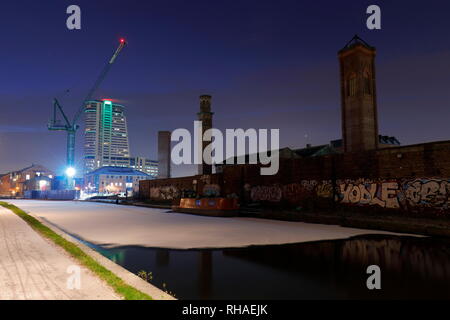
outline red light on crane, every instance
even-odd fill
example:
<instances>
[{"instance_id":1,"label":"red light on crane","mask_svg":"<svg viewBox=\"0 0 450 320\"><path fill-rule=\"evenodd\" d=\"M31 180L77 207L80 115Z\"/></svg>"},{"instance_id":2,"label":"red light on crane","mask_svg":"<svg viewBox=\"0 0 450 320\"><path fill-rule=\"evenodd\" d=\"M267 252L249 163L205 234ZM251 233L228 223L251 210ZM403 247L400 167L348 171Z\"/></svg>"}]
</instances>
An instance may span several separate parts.
<instances>
[{"instance_id":1,"label":"red light on crane","mask_svg":"<svg viewBox=\"0 0 450 320\"><path fill-rule=\"evenodd\" d=\"M120 40L121 43L124 43L125 41L124 37L123 39L122 37Z\"/></svg>"}]
</instances>

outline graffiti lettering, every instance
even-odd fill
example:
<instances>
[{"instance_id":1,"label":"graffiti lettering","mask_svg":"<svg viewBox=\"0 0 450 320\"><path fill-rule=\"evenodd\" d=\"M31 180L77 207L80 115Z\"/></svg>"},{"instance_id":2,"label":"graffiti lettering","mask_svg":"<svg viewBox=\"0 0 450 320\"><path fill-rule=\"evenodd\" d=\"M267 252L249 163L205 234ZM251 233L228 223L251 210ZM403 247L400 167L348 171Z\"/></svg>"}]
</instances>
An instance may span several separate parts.
<instances>
[{"instance_id":1,"label":"graffiti lettering","mask_svg":"<svg viewBox=\"0 0 450 320\"><path fill-rule=\"evenodd\" d=\"M450 202L450 180L440 180L434 179L430 180L424 179L418 179L404 183L403 187L405 195L406 205L410 207L429 207L445 209L449 208Z\"/></svg>"},{"instance_id":2,"label":"graffiti lettering","mask_svg":"<svg viewBox=\"0 0 450 320\"><path fill-rule=\"evenodd\" d=\"M365 205L377 205L384 208L399 208L399 203L396 194L398 190L398 186L397 182L385 182L381 184L381 188L375 183L370 183L355 185L351 184L340 184L341 203L347 203Z\"/></svg>"},{"instance_id":3,"label":"graffiti lettering","mask_svg":"<svg viewBox=\"0 0 450 320\"><path fill-rule=\"evenodd\" d=\"M256 186L251 189L251 199L254 201L263 201L278 202L281 200L282 196L282 192L280 187L278 186Z\"/></svg>"},{"instance_id":4,"label":"graffiti lettering","mask_svg":"<svg viewBox=\"0 0 450 320\"><path fill-rule=\"evenodd\" d=\"M179 193L178 189L173 186L166 186L164 187L156 187L150 188L150 198L154 199L171 200L176 199L179 195Z\"/></svg>"}]
</instances>

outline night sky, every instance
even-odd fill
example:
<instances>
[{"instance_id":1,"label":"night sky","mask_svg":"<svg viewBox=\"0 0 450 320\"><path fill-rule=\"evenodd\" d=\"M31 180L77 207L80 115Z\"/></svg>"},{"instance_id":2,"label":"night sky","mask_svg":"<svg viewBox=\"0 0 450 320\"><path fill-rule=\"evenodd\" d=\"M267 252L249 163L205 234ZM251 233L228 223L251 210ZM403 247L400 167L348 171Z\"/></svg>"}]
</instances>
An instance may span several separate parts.
<instances>
[{"instance_id":1,"label":"night sky","mask_svg":"<svg viewBox=\"0 0 450 320\"><path fill-rule=\"evenodd\" d=\"M46 127L52 111L52 99L57 96L71 118L123 35L129 41L95 97L116 99L127 106L126 110L132 155L156 158L157 130L191 129L199 107L197 98L201 94L211 94L213 98L214 126L218 128L280 128L281 146L302 147L308 144L324 144L341 137L338 51L357 33L370 44L377 48L377 85L380 134L396 136L403 145L450 139L450 18L450 1L429 1L279 0L207 1L79 0L5 1L0 8L1 43L0 62L0 173L19 169L35 162L60 172L65 164L66 136L65 132L49 132ZM371 4L379 4L382 10L382 30L371 31L366 28L366 7ZM71 4L80 5L82 12L82 30L69 31L66 27L66 7ZM82 130L78 134L77 165L82 166ZM190 173L178 167L176 175Z\"/></svg>"}]
</instances>

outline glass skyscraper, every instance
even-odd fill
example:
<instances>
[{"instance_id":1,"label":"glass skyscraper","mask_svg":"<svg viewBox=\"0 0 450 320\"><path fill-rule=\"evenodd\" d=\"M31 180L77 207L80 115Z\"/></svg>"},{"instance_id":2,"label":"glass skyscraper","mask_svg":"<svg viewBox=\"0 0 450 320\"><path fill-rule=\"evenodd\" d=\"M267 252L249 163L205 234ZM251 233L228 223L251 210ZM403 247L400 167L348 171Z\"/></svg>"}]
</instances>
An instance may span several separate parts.
<instances>
[{"instance_id":1,"label":"glass skyscraper","mask_svg":"<svg viewBox=\"0 0 450 320\"><path fill-rule=\"evenodd\" d=\"M125 107L108 100L95 100L88 101L85 107L85 132L84 157L85 173L89 172L101 167L108 166L117 166L126 167L130 166L130 153L128 136L126 118L124 112Z\"/></svg>"}]
</instances>

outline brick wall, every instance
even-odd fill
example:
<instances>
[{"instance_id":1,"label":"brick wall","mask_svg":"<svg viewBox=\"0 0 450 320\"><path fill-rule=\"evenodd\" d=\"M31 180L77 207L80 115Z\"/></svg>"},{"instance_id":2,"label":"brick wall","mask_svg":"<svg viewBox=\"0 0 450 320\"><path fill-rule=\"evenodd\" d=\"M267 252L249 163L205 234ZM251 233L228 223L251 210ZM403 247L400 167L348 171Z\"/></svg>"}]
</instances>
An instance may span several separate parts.
<instances>
[{"instance_id":1,"label":"brick wall","mask_svg":"<svg viewBox=\"0 0 450 320\"><path fill-rule=\"evenodd\" d=\"M157 180L141 181L140 194L142 198L158 201L177 201L186 190L191 190L202 197L207 191L216 190L222 196L237 196L243 204L255 202L274 207L309 207L318 208L342 206L363 207L374 209L440 214L450 212L450 141L439 142L382 149L370 151L332 155L300 159L280 159L280 168L278 174L271 176L260 176L260 165L237 165L224 167L223 173L219 174Z\"/></svg>"}]
</instances>

